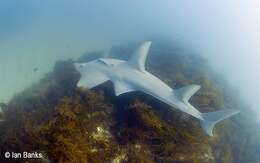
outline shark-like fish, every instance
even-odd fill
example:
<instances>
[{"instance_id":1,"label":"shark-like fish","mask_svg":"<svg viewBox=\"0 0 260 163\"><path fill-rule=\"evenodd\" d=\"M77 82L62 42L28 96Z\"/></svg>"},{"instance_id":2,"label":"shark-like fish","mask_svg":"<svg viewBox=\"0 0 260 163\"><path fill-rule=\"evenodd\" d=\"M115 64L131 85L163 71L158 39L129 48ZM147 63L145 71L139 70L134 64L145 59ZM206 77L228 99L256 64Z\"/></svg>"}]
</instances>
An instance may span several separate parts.
<instances>
[{"instance_id":1,"label":"shark-like fish","mask_svg":"<svg viewBox=\"0 0 260 163\"><path fill-rule=\"evenodd\" d=\"M206 113L202 113L189 103L189 99L200 89L200 85L190 85L174 90L158 78L152 74L145 70L145 63L149 49L151 45L151 42L144 42L135 52L128 61L110 58L101 58L85 63L74 63L75 68L81 75L80 79L77 84L78 87L82 87L90 89L107 81L112 81L114 88L116 96L126 93L134 91L140 91L150 95L163 102L192 116L199 119L200 123L202 127L208 135L213 136L213 129L215 124L235 114L239 113L239 111L231 109L226 109L214 112Z\"/></svg>"}]
</instances>

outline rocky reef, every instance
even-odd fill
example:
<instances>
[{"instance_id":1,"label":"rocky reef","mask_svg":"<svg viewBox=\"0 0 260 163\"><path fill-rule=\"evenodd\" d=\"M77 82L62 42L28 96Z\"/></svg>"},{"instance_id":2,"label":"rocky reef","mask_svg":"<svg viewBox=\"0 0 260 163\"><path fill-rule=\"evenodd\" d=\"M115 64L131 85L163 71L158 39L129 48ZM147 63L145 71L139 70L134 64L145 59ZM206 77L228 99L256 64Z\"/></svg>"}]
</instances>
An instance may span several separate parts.
<instances>
[{"instance_id":1,"label":"rocky reef","mask_svg":"<svg viewBox=\"0 0 260 163\"><path fill-rule=\"evenodd\" d=\"M254 114L240 98L238 92L219 75L212 71L206 61L200 56L178 48L173 43L165 41L154 41L146 64L149 72L153 73L173 88L178 88L190 84L198 84L202 86L201 90L192 97L191 103L202 112L214 111L225 108L241 109L240 114L217 125L214 131L214 137L208 137L200 127L197 120L177 110L172 111L169 106L141 92L135 92L115 97L112 83L107 82L91 90L76 87L79 76L73 66L73 60L61 61L57 62L53 71L48 74L38 83L18 94L7 104L1 104L4 113L0 116L5 120L0 123L0 147L1 159L5 162L58 162L62 163L71 162L79 163L90 162L110 162L114 163L127 162L148 162L219 163L260 163L260 158L258 154L260 135L254 132L257 125ZM41 152L45 156L41 159L31 159L15 160L5 159L3 153L7 151L22 152L22 151ZM134 49L135 44L126 46L118 46L111 49L111 56L118 58L127 59ZM79 58L80 62L89 61L88 54ZM91 57L101 53L95 52Z\"/></svg>"}]
</instances>

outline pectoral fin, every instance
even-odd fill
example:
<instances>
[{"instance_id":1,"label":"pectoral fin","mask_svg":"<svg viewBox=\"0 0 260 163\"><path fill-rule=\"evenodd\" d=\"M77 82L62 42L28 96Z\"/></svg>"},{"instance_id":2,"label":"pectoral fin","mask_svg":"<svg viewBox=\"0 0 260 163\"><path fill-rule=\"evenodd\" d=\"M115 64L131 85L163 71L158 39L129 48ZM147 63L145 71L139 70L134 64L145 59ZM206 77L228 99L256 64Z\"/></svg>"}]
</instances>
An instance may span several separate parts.
<instances>
[{"instance_id":1,"label":"pectoral fin","mask_svg":"<svg viewBox=\"0 0 260 163\"><path fill-rule=\"evenodd\" d=\"M82 87L91 89L92 88L107 81L108 79L105 75L98 73L89 73L89 74L81 76L81 77L78 83L77 84L78 87Z\"/></svg>"}]
</instances>

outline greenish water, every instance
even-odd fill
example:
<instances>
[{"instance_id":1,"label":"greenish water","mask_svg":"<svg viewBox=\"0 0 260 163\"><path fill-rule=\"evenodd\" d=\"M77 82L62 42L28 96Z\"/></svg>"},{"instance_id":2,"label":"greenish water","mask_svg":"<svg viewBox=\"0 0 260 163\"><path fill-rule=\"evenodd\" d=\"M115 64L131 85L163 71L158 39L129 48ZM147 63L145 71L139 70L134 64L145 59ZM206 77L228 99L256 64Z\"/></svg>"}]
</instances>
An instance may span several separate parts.
<instances>
[{"instance_id":1,"label":"greenish water","mask_svg":"<svg viewBox=\"0 0 260 163\"><path fill-rule=\"evenodd\" d=\"M223 0L211 2L205 0L191 1L176 1L168 0L161 2L153 0L151 1L146 0L140 1L136 0L130 1L111 1L77 0L73 1L67 0L47 0L43 1L37 0L1 0L0 5L0 101L8 101L15 93L20 91L39 79L41 75L49 71L53 64L58 59L74 58L87 51L91 51L96 49L108 51L111 45L124 44L130 42L139 42L156 37L166 37L183 43L186 49L191 49L196 53L203 55L210 63L215 70L222 74L239 90L241 98L245 99L254 108L258 111L259 101L260 80L258 73L260 69L258 62L260 58L259 55L260 51L258 43L260 39L260 24L259 16L260 6L258 1L254 0L245 1L241 0L236 1L234 0L227 2ZM38 66L38 73L32 73L32 70Z\"/></svg>"},{"instance_id":2,"label":"greenish water","mask_svg":"<svg viewBox=\"0 0 260 163\"><path fill-rule=\"evenodd\" d=\"M87 51L91 51L99 49L105 49L109 46L104 41L100 40L97 42L94 38L91 42L89 39L80 37L79 35L73 35L73 32L66 29L61 30L57 29L51 29L46 25L48 28L39 27L35 26L31 26L23 31L20 32L16 35L12 35L7 39L0 41L0 77L1 81L0 90L0 102L7 102L15 94L23 90L28 87L33 83L37 82L44 74L52 70L54 63L58 60L64 60L70 58L74 59L78 57L83 53ZM36 72L33 70L37 68Z\"/></svg>"}]
</instances>

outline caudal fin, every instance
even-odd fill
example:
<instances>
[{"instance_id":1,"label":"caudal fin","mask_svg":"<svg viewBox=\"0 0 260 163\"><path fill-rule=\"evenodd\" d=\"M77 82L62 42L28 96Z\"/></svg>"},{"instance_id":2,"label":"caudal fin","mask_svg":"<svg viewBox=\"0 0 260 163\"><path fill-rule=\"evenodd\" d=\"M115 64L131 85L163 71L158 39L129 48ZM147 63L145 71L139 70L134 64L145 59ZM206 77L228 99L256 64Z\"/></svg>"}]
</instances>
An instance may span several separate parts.
<instances>
[{"instance_id":1,"label":"caudal fin","mask_svg":"<svg viewBox=\"0 0 260 163\"><path fill-rule=\"evenodd\" d=\"M215 124L219 122L236 114L240 112L241 111L230 109L225 109L227 110L215 111L217 112L203 113L202 115L204 120L200 120L200 123L205 132L210 136L213 136L213 131Z\"/></svg>"}]
</instances>

